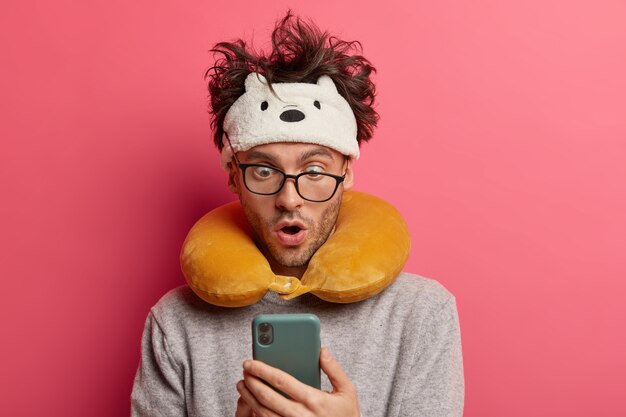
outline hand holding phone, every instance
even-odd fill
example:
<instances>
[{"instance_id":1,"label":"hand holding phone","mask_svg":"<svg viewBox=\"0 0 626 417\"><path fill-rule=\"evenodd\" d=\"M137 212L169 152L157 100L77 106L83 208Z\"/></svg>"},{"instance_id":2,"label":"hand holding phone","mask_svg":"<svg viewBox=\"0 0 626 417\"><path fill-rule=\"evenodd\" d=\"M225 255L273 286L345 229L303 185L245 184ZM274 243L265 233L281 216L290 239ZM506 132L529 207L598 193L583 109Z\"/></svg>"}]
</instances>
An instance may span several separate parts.
<instances>
[{"instance_id":1,"label":"hand holding phone","mask_svg":"<svg viewBox=\"0 0 626 417\"><path fill-rule=\"evenodd\" d=\"M327 349L319 350L319 321L317 317L307 318L260 316L253 323L253 341L255 361L247 361L243 363L244 379L238 382L237 387L240 397L237 403L237 416L248 416L252 413L264 416L267 412L282 415L321 415L331 417L359 417L360 412L356 387ZM331 392L321 391L319 382L320 367L328 377L333 388ZM292 322L301 324L285 332L279 329ZM310 346L316 346L312 354L301 354L306 351L310 351ZM289 373L293 378L285 379L285 372ZM275 389L280 385L285 392ZM309 326L313 326L313 331L307 330ZM297 336L299 332L303 332L302 337ZM280 347L289 346L285 351ZM314 343L304 343L306 339ZM289 342L285 341L286 334Z\"/></svg>"}]
</instances>

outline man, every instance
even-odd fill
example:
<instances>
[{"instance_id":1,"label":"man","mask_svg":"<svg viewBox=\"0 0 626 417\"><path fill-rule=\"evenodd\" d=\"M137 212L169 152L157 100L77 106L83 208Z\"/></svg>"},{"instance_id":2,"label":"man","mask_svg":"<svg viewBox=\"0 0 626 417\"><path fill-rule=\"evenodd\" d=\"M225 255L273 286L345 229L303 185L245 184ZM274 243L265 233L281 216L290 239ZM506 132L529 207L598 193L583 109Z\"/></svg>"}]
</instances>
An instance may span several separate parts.
<instances>
[{"instance_id":1,"label":"man","mask_svg":"<svg viewBox=\"0 0 626 417\"><path fill-rule=\"evenodd\" d=\"M186 285L169 292L150 310L143 335L141 360L132 393L133 416L366 416L462 416L464 388L459 326L454 296L434 280L403 273L388 288L371 298L352 304L331 304L308 294L286 301L270 291L259 303L243 308L222 308L203 302ZM368 77L374 69L364 57L347 54L354 44L336 40L288 13L273 31L273 53L267 57L250 54L243 41L218 44L215 50L225 56L209 72L213 71L209 85L216 143L222 154L222 163L229 173L228 187L238 196L255 236L255 241L275 274L302 277L312 256L333 233L343 193L352 188L354 180L353 162L358 158L360 141L369 139L378 117L373 109L374 87ZM319 363L326 377L320 390L304 385L287 374L250 358L250 323L256 315L269 313L314 313L320 318L324 345ZM289 395L287 399L261 380Z\"/></svg>"}]
</instances>

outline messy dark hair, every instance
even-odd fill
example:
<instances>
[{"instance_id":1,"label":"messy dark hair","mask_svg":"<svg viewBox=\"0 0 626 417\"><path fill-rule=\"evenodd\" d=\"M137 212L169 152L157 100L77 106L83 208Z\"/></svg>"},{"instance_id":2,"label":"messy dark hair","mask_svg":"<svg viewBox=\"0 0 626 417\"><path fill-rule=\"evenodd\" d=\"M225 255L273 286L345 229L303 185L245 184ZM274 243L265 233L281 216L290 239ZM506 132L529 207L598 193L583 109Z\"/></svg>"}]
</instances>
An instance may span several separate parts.
<instances>
[{"instance_id":1,"label":"messy dark hair","mask_svg":"<svg viewBox=\"0 0 626 417\"><path fill-rule=\"evenodd\" d=\"M209 110L215 145L221 150L223 146L222 142L224 117L231 106L245 91L245 79L250 72L258 72L264 75L272 92L272 83L291 82L316 83L320 76L327 75L334 81L338 91L348 102L355 116L357 124L357 142L370 140L379 117L373 106L375 95L375 86L370 79L370 74L377 71L366 58L357 54L351 54L354 49L358 54L363 50L359 41L346 42L321 31L311 22L304 21L288 10L286 16L277 23L271 35L272 47L270 56L256 52L241 39L231 42L219 42L210 51L214 54L215 64L205 72L205 80L208 79L208 88L210 96Z\"/></svg>"}]
</instances>

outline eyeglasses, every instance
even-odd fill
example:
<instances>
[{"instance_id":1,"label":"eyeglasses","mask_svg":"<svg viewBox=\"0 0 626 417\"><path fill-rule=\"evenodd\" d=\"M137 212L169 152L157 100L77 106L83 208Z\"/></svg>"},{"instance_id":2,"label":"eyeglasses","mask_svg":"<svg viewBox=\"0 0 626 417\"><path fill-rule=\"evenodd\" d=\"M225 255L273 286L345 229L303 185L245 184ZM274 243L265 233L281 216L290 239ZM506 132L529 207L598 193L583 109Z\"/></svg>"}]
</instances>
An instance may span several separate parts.
<instances>
[{"instance_id":1,"label":"eyeglasses","mask_svg":"<svg viewBox=\"0 0 626 417\"><path fill-rule=\"evenodd\" d=\"M259 164L245 164L241 163L236 159L243 176L245 186L251 193L262 195L273 195L278 193L283 187L287 179L289 178L294 180L296 190L299 196L305 200L313 202L324 202L330 200L334 195L338 187L345 179L345 174L341 176L325 173L311 171L293 175L287 174L281 170L270 166Z\"/></svg>"}]
</instances>

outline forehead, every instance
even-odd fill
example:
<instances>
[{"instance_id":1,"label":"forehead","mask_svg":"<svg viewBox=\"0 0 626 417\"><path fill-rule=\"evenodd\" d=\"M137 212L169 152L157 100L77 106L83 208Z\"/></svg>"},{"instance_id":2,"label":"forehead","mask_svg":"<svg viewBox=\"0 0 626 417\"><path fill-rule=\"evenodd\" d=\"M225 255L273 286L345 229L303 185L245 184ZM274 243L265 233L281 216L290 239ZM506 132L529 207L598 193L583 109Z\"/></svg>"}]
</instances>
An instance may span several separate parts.
<instances>
[{"instance_id":1,"label":"forehead","mask_svg":"<svg viewBox=\"0 0 626 417\"><path fill-rule=\"evenodd\" d=\"M311 159L324 159L330 162L337 161L343 161L344 156L337 151L331 148L315 144L283 142L273 143L256 146L244 152L238 153L244 156L247 160L254 159L261 159L265 158L270 159L278 163L296 163L305 162Z\"/></svg>"}]
</instances>

